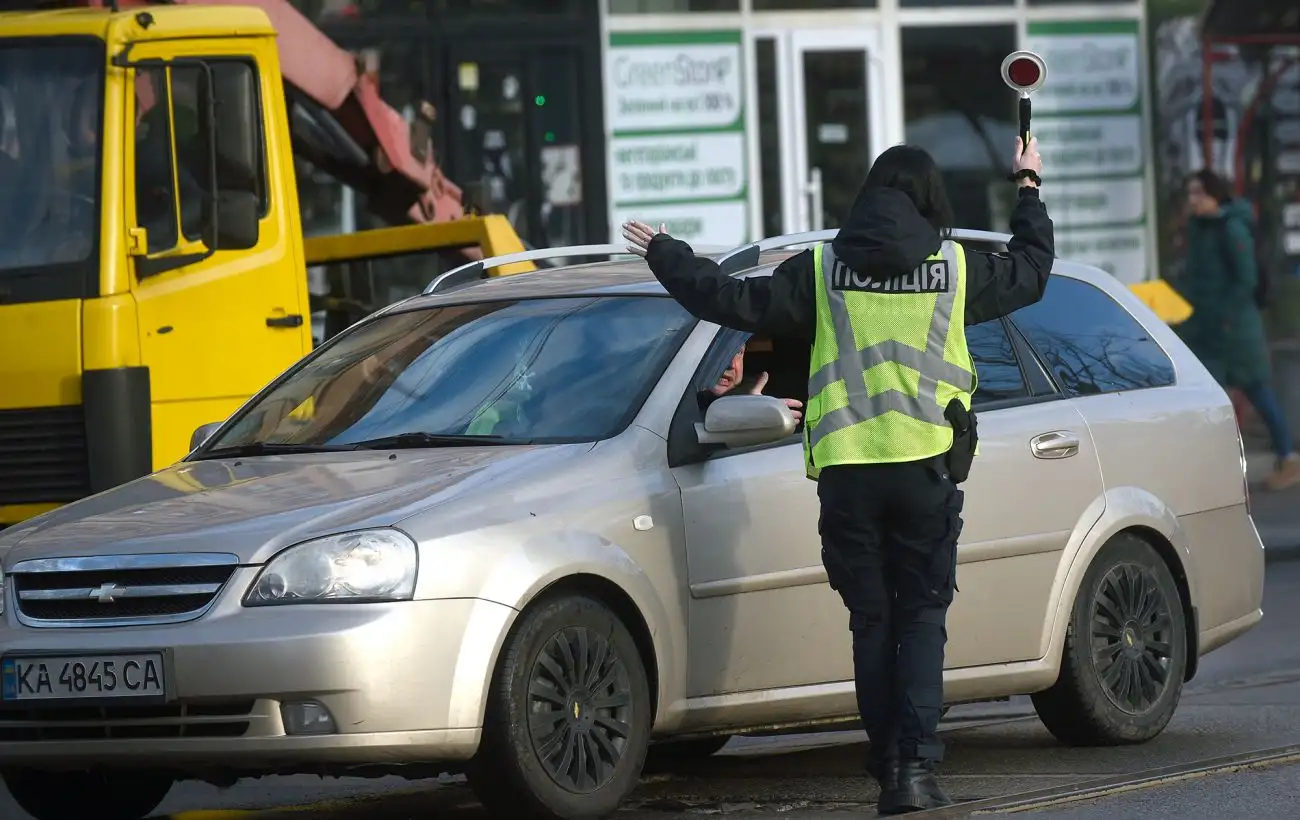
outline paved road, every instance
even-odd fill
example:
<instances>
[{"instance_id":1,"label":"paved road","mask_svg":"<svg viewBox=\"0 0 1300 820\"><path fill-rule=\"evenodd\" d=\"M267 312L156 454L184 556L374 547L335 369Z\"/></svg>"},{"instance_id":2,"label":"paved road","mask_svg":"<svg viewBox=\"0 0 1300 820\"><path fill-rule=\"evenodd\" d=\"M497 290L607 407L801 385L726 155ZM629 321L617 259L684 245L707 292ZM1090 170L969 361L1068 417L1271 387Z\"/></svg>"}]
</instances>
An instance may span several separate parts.
<instances>
[{"instance_id":1,"label":"paved road","mask_svg":"<svg viewBox=\"0 0 1300 820\"><path fill-rule=\"evenodd\" d=\"M1300 560L1269 564L1263 624L1238 641L1205 658L1198 679L1188 687L1178 713L1164 735L1143 746L1114 749L1071 749L1058 744L1034 717L1025 697L1009 702L955 708L945 726L950 755L942 773L954 798L972 800L1300 742L1300 642L1294 639L1295 624L1300 623ZM685 814L720 813L738 817L782 816L799 820L861 814L864 803L874 802L874 789L860 773L861 734L846 732L773 738L737 738L718 756L691 770L647 777L622 816L628 820L660 820ZM483 818L460 779L433 781L330 779L294 777L246 781L224 791L195 782L178 785L161 809L168 814L198 810L277 807L351 795L375 794L378 798L352 807L292 814L300 820L412 820L416 818ZM1044 816L1088 820L1100 816L1161 817L1173 814L1148 814L1148 805L1181 805L1180 818L1282 817L1268 807L1289 805L1300 785L1300 769L1284 766L1275 770L1241 772L1053 810ZM0 792L0 818L20 818L24 815Z\"/></svg>"}]
</instances>

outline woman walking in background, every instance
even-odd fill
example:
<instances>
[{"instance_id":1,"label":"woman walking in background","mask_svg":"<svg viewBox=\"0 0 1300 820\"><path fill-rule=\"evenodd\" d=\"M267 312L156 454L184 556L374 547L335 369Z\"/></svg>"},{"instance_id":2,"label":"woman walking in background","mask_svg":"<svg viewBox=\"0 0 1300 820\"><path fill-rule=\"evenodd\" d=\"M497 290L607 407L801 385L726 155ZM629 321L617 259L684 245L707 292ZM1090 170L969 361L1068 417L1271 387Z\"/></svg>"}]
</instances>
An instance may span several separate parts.
<instances>
[{"instance_id":1,"label":"woman walking in background","mask_svg":"<svg viewBox=\"0 0 1300 820\"><path fill-rule=\"evenodd\" d=\"M1209 169L1192 173L1187 182L1188 209L1187 254L1184 294L1193 308L1193 314L1179 329L1180 334L1223 387L1242 391L1269 430L1276 458L1275 469L1265 482L1270 489L1279 490L1300 483L1300 457L1294 452L1291 433L1270 382L1270 361L1262 314L1255 298L1258 274L1254 237L1255 218L1249 201L1233 197L1229 184Z\"/></svg>"}]
</instances>

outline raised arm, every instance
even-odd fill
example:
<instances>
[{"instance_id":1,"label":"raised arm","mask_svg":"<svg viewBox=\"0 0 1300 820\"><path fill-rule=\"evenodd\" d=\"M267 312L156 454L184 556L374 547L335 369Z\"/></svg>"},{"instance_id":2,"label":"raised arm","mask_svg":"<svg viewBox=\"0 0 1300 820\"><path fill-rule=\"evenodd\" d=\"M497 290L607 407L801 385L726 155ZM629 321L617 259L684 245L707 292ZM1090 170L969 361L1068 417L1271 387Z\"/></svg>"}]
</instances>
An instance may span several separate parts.
<instances>
[{"instance_id":1,"label":"raised arm","mask_svg":"<svg viewBox=\"0 0 1300 820\"><path fill-rule=\"evenodd\" d=\"M1006 255L967 250L966 324L971 325L1001 317L1040 300L1045 290L1055 257L1054 226L1040 197L1037 183L1028 178L1020 180L1017 202L1010 219L1011 238ZM1037 139L1031 139L1029 150L1021 154L1017 151L1015 167L1041 171L1041 163L1037 154Z\"/></svg>"},{"instance_id":2,"label":"raised arm","mask_svg":"<svg viewBox=\"0 0 1300 820\"><path fill-rule=\"evenodd\" d=\"M644 223L630 222L624 225L624 236L629 240L629 250L644 255L652 272L672 297L696 318L737 330L783 336L812 338L815 325L814 267L811 251L803 252L782 262L770 276L755 276L741 279L724 274L712 259L696 256L690 244L667 235L663 225L657 233Z\"/></svg>"}]
</instances>

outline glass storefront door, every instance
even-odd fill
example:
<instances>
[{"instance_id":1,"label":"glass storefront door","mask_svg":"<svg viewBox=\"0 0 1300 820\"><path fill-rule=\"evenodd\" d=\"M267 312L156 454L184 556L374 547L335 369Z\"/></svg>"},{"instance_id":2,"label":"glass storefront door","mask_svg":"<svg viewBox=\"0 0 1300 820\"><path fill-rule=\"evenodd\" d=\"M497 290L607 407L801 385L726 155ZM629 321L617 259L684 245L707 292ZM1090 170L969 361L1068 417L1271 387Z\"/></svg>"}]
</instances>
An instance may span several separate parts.
<instances>
[{"instance_id":1,"label":"glass storefront door","mask_svg":"<svg viewBox=\"0 0 1300 820\"><path fill-rule=\"evenodd\" d=\"M771 234L778 224L783 234L837 227L853 201L873 158L885 148L886 134L878 32L872 28L814 29L755 33L760 129L764 233Z\"/></svg>"},{"instance_id":2,"label":"glass storefront door","mask_svg":"<svg viewBox=\"0 0 1300 820\"><path fill-rule=\"evenodd\" d=\"M586 239L586 211L590 206L584 195L583 167L589 153L598 157L600 146L583 144L583 93L579 78L579 49L559 46L495 51L451 49L446 76L451 80L447 122L449 175L464 189L466 202L480 211L507 214L522 239L537 247L582 244Z\"/></svg>"}]
</instances>

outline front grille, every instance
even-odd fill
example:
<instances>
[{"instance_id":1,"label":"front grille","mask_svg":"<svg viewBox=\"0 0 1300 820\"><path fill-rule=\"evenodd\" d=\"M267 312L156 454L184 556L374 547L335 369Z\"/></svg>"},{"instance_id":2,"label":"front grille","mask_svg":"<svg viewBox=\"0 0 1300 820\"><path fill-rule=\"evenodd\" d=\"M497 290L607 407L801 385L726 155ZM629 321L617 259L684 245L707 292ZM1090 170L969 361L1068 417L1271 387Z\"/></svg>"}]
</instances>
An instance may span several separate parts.
<instances>
[{"instance_id":1,"label":"front grille","mask_svg":"<svg viewBox=\"0 0 1300 820\"><path fill-rule=\"evenodd\" d=\"M78 406L0 411L0 505L59 503L74 501L90 495L86 437L83 408Z\"/></svg>"},{"instance_id":2,"label":"front grille","mask_svg":"<svg viewBox=\"0 0 1300 820\"><path fill-rule=\"evenodd\" d=\"M237 556L220 554L103 556L31 560L18 563L8 572L20 621L35 626L97 626L179 622L199 617L214 601L237 567Z\"/></svg>"},{"instance_id":3,"label":"front grille","mask_svg":"<svg viewBox=\"0 0 1300 820\"><path fill-rule=\"evenodd\" d=\"M255 700L182 703L153 706L58 707L53 708L0 710L0 742L19 742L120 739L189 738L219 738L244 736L250 727Z\"/></svg>"}]
</instances>

